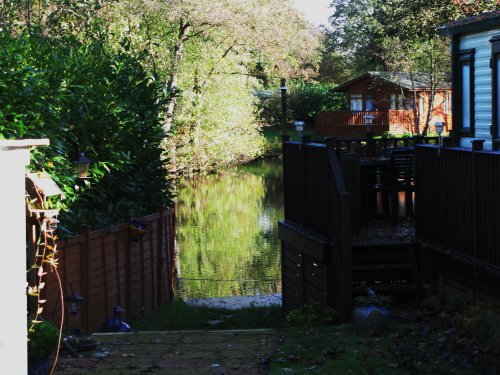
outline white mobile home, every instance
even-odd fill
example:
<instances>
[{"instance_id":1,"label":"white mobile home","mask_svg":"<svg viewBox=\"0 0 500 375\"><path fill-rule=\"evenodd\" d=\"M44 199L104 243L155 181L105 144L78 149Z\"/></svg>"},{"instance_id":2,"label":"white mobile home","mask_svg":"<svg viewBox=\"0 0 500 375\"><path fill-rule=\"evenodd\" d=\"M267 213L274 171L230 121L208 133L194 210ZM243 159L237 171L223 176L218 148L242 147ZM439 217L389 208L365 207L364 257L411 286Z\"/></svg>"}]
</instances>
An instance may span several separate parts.
<instances>
[{"instance_id":1,"label":"white mobile home","mask_svg":"<svg viewBox=\"0 0 500 375\"><path fill-rule=\"evenodd\" d=\"M440 28L441 33L450 36L451 40L452 68L452 93L453 135L455 144L464 147L471 147L471 140L484 140L484 149L500 150L500 11L493 11L453 22Z\"/></svg>"}]
</instances>

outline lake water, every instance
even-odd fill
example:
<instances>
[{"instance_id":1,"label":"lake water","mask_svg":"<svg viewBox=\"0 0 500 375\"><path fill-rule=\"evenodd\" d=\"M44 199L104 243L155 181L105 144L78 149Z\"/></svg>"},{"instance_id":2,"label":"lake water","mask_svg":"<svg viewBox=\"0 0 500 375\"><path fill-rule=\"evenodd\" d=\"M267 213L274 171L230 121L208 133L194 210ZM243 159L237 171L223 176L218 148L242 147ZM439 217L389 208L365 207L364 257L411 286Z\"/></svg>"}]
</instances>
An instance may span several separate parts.
<instances>
[{"instance_id":1,"label":"lake water","mask_svg":"<svg viewBox=\"0 0 500 375\"><path fill-rule=\"evenodd\" d=\"M176 260L177 271L176 294L183 298L196 298L238 296L250 296L281 293L280 244L277 233L277 222L283 218L283 186L281 160L272 159L259 161L235 168L228 169L221 173L182 180L178 186L177 207L177 240L178 250Z\"/></svg>"}]
</instances>

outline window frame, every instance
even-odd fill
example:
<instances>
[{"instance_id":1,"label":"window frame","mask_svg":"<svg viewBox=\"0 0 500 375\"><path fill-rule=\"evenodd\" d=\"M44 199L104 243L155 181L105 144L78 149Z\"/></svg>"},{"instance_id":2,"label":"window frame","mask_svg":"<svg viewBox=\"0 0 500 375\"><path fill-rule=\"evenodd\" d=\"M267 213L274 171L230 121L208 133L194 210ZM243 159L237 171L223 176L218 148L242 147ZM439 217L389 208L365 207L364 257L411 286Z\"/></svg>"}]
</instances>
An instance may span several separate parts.
<instances>
[{"instance_id":1,"label":"window frame","mask_svg":"<svg viewBox=\"0 0 500 375\"><path fill-rule=\"evenodd\" d=\"M493 36L490 40L491 45L491 59L492 81L492 134L493 148L496 150L500 149L500 107L499 101L500 99L500 86L499 82L500 74L499 68L500 56L500 34L498 34Z\"/></svg>"},{"instance_id":2,"label":"window frame","mask_svg":"<svg viewBox=\"0 0 500 375\"><path fill-rule=\"evenodd\" d=\"M361 94L351 94L350 97L350 111L353 112L359 112L363 111L363 95ZM353 100L357 100L355 101L359 104L360 102L360 108L362 109L353 109Z\"/></svg>"},{"instance_id":3,"label":"window frame","mask_svg":"<svg viewBox=\"0 0 500 375\"><path fill-rule=\"evenodd\" d=\"M458 84L457 97L461 99L459 100L460 106L457 107L459 134L465 136L474 137L475 131L475 112L474 108L475 104L474 95L475 90L474 89L475 76L474 71L474 61L475 49L469 49L465 50L459 50L457 58L458 78L457 82ZM468 128L463 128L463 74L462 67L466 64L468 64L469 68L469 124Z\"/></svg>"}]
</instances>

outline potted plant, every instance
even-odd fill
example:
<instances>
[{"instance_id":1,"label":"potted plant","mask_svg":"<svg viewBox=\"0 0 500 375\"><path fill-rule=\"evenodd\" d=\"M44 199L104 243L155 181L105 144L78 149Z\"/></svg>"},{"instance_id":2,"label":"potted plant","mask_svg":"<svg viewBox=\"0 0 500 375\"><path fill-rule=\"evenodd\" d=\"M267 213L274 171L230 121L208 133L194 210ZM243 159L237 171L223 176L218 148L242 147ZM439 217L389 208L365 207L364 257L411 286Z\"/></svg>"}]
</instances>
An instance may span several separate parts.
<instances>
[{"instance_id":1,"label":"potted plant","mask_svg":"<svg viewBox=\"0 0 500 375\"><path fill-rule=\"evenodd\" d=\"M28 331L28 375L44 375L50 373L51 362L51 358L57 349L59 341L59 331L54 324L48 321L42 321L41 323L37 323L33 328L34 329Z\"/></svg>"}]
</instances>

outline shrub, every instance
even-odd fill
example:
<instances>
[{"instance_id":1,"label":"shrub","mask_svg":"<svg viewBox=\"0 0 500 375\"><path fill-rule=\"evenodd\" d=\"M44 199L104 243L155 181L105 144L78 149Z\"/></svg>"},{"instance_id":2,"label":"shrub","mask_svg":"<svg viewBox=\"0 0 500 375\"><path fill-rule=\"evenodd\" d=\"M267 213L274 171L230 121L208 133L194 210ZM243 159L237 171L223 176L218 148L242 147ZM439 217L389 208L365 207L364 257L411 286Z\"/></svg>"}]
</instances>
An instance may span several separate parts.
<instances>
[{"instance_id":1,"label":"shrub","mask_svg":"<svg viewBox=\"0 0 500 375\"><path fill-rule=\"evenodd\" d=\"M288 102L288 117L291 118L305 120L309 125L313 121L317 114L323 111L335 111L347 108L347 101L345 95L331 92L334 85L328 84L306 83L302 81L293 81L289 83ZM264 121L270 124L279 124L282 112L281 105L281 93L278 89L269 93L273 94L268 98L262 99L259 103L261 111L261 116Z\"/></svg>"},{"instance_id":2,"label":"shrub","mask_svg":"<svg viewBox=\"0 0 500 375\"><path fill-rule=\"evenodd\" d=\"M48 358L56 351L59 339L59 331L50 321L43 321L43 322L36 324L32 330L28 331L28 357L35 360Z\"/></svg>"},{"instance_id":3,"label":"shrub","mask_svg":"<svg viewBox=\"0 0 500 375\"><path fill-rule=\"evenodd\" d=\"M82 224L100 227L121 221L127 216L138 216L156 210L161 205L168 205L170 197L162 145L161 109L166 99L162 91L162 83L148 74L141 64L142 53L128 51L126 39L118 49L112 49L100 33L96 32L83 41L73 36L45 37L23 33L16 35L0 32L0 62L3 68L0 72L0 84L2 91L0 98L0 138L14 139L25 138L50 138L51 145L46 148L38 148L32 152L32 170L46 170L61 188L65 196L59 235L68 236L79 230ZM79 152L84 152L92 161L88 181L78 181L72 169L73 160Z\"/></svg>"},{"instance_id":4,"label":"shrub","mask_svg":"<svg viewBox=\"0 0 500 375\"><path fill-rule=\"evenodd\" d=\"M295 309L289 312L286 317L286 324L289 326L307 326L328 325L338 323L340 320L340 316L337 311L331 308L325 307L318 304L313 305L304 305L297 309Z\"/></svg>"}]
</instances>

